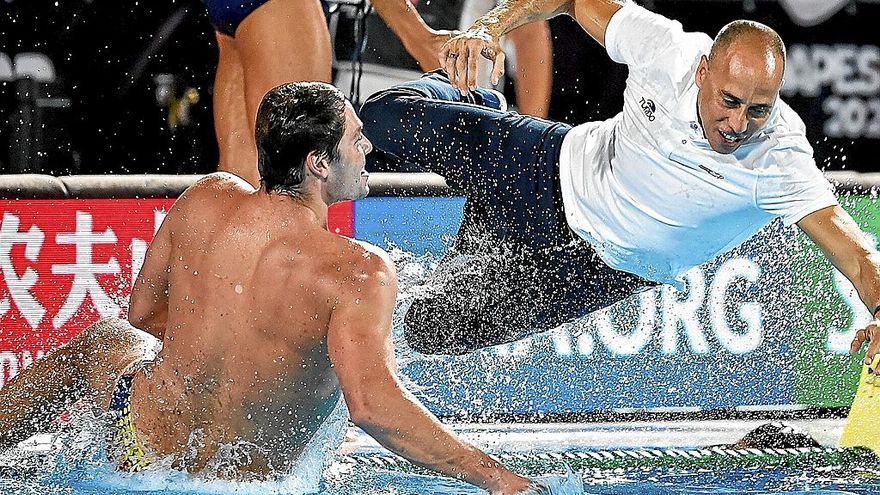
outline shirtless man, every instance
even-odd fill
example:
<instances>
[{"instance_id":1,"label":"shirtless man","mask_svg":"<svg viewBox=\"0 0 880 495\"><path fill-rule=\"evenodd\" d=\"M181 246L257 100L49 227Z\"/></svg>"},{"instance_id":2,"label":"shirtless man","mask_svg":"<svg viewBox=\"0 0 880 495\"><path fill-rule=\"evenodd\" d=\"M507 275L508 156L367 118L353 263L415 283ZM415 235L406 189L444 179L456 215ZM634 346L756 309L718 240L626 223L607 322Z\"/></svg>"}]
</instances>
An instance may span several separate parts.
<instances>
[{"instance_id":1,"label":"shirtless man","mask_svg":"<svg viewBox=\"0 0 880 495\"><path fill-rule=\"evenodd\" d=\"M219 148L219 170L232 172L258 186L257 152L253 137L257 109L264 94L270 89L282 83L298 81L316 81L331 82L332 57L330 36L325 15L329 3L325 0L203 0L215 32L218 49L218 60L213 93L214 126ZM440 47L449 39L450 31L430 29L408 0L372 0L372 5L425 71L439 67L436 57Z\"/></svg>"},{"instance_id":2,"label":"shirtless man","mask_svg":"<svg viewBox=\"0 0 880 495\"><path fill-rule=\"evenodd\" d=\"M361 133L361 122L338 89L323 83L290 83L270 90L259 109L257 130L262 184L258 190L226 172L209 175L188 188L174 205L153 240L131 296L129 323L163 342L157 359L134 377L130 391L118 386L114 402L123 402L113 451L122 469L140 470L158 456L171 456L179 468L200 472L223 445L257 446L236 462L238 477L288 471L307 442L343 395L353 421L386 447L418 464L498 494L535 493L541 488L504 468L478 449L459 440L406 391L397 377L390 332L397 287L395 268L378 249L327 231L327 206L338 201L363 198L368 192L365 158L373 146ZM152 337L121 323L100 322L25 370L0 391L0 445L11 445L36 431L72 401L90 392L100 404L106 404L118 377L137 364ZM197 452L191 453L193 434L198 435Z\"/></svg>"}]
</instances>

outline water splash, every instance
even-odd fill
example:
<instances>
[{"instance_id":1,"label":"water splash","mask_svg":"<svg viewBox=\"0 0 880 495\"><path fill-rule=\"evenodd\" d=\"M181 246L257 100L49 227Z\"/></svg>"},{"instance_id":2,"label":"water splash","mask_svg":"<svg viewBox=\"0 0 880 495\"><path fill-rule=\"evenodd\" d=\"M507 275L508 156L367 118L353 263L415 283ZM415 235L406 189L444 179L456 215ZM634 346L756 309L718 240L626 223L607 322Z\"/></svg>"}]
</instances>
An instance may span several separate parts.
<instances>
[{"instance_id":1,"label":"water splash","mask_svg":"<svg viewBox=\"0 0 880 495\"><path fill-rule=\"evenodd\" d=\"M566 475L558 475L542 476L536 479L538 486L533 490L531 490L522 495L577 495L584 494L584 486L583 482L578 474L571 471L570 467L566 466Z\"/></svg>"},{"instance_id":2,"label":"water splash","mask_svg":"<svg viewBox=\"0 0 880 495\"><path fill-rule=\"evenodd\" d=\"M331 413L306 446L298 461L290 471L259 480L233 481L226 479L243 456L258 446L246 443L237 443L222 446L203 472L193 475L172 468L175 460L170 457L158 459L143 472L132 474L118 472L107 459L106 436L112 426L105 416L94 416L88 406L75 407L70 417L55 434L38 437L0 454L0 492L5 493L52 493L56 491L68 493L71 488L78 493L140 493L144 492L266 494L282 493L292 495L319 492L323 472L330 464L343 438L350 416L343 400L339 400Z\"/></svg>"}]
</instances>

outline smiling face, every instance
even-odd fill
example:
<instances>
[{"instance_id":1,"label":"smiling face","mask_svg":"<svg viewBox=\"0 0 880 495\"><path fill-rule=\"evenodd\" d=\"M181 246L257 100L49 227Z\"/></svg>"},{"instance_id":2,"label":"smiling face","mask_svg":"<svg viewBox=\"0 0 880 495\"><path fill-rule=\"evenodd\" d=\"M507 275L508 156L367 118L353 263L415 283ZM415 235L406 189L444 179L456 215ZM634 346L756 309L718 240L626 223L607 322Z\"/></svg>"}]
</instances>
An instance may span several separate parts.
<instances>
[{"instance_id":1,"label":"smiling face","mask_svg":"<svg viewBox=\"0 0 880 495\"><path fill-rule=\"evenodd\" d=\"M769 44L764 33L746 33L718 48L714 47L709 58L704 56L699 63L696 74L696 83L699 89L697 101L699 118L706 138L714 151L725 154L731 153L765 124L777 99L783 76L784 55Z\"/></svg>"},{"instance_id":2,"label":"smiling face","mask_svg":"<svg viewBox=\"0 0 880 495\"><path fill-rule=\"evenodd\" d=\"M332 198L332 202L361 199L369 193L368 181L369 174L365 169L366 162L365 158L373 149L372 144L362 133L363 125L350 103L346 102L344 111L345 119L344 132L338 146L338 158L330 163L326 189L329 197Z\"/></svg>"}]
</instances>

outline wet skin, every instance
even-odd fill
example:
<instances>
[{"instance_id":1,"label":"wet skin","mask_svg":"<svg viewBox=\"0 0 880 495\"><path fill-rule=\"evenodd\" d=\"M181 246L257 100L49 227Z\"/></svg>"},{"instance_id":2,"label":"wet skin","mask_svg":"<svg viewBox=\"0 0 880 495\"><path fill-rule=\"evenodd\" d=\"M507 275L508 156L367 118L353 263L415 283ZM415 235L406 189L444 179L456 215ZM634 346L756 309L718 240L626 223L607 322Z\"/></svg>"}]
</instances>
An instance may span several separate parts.
<instances>
[{"instance_id":1,"label":"wet skin","mask_svg":"<svg viewBox=\"0 0 880 495\"><path fill-rule=\"evenodd\" d=\"M189 189L174 205L153 242L132 297L132 323L164 339L164 347L157 361L136 377L131 397L138 436L158 455L174 455L178 466L193 471L201 470L223 444L239 444L249 457L237 459L238 471L262 473L287 469L332 409L340 395L340 387L328 354L328 327L331 313L342 291L357 291L358 275L374 256L359 244L327 231L326 208L316 210L287 196L255 189L232 174L213 174ZM372 147L360 132L360 122L347 105L345 133L339 145L339 159L329 164L327 202L360 198L367 194L364 156ZM167 300L160 288L167 283Z\"/></svg>"}]
</instances>

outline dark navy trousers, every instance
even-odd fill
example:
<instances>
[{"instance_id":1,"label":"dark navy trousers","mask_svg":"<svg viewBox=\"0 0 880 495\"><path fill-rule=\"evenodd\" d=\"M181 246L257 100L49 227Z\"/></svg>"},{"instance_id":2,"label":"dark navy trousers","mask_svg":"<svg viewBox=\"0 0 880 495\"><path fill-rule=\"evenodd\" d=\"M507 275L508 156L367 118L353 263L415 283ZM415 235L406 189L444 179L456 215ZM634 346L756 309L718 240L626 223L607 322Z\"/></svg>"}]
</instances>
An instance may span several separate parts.
<instances>
[{"instance_id":1,"label":"dark navy trousers","mask_svg":"<svg viewBox=\"0 0 880 495\"><path fill-rule=\"evenodd\" d=\"M655 283L606 266L588 243L570 231L565 217L559 179L559 155L563 139L570 126L499 109L496 95L480 88L464 98L440 71L377 93L367 100L361 111L365 134L376 149L367 160L390 162L392 167L416 167L442 175L449 186L466 196L463 221L454 244L406 314L403 333L411 346L420 353L461 354L492 345L513 341L533 333L548 330L619 301Z\"/></svg>"}]
</instances>

